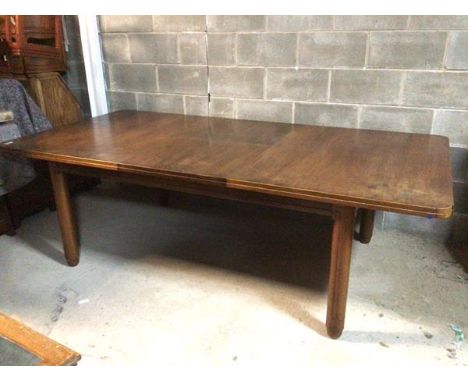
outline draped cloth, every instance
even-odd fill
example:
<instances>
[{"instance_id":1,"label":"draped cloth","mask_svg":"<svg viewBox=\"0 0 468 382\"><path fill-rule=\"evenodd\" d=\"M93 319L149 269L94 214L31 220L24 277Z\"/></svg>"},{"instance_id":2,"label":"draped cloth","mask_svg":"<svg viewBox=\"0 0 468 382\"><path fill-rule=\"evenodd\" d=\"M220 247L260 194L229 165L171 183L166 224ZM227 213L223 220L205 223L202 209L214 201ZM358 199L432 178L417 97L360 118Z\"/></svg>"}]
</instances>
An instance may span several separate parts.
<instances>
[{"instance_id":1,"label":"draped cloth","mask_svg":"<svg viewBox=\"0 0 468 382\"><path fill-rule=\"evenodd\" d=\"M9 79L0 79L0 111L11 111L13 114L13 120L5 122L0 122L0 142L4 143L18 138L34 134L51 129L52 125L27 93L24 88L18 81ZM14 160L0 157L0 196L23 186L33 180L36 174L33 167L29 161L17 159Z\"/></svg>"}]
</instances>

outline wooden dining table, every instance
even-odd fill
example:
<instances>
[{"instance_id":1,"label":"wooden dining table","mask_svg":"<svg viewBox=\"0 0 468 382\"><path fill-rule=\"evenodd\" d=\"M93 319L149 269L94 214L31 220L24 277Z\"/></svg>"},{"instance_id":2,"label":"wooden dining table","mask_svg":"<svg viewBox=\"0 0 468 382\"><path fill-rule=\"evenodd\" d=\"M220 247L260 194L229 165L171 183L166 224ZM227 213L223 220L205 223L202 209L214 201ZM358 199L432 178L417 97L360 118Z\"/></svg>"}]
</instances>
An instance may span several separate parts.
<instances>
[{"instance_id":1,"label":"wooden dining table","mask_svg":"<svg viewBox=\"0 0 468 382\"><path fill-rule=\"evenodd\" d=\"M448 138L433 135L241 120L136 111L119 111L82 121L72 125L0 144L0 151L7 157L22 157L48 162L66 259L70 267L79 263L79 239L67 182L67 174L104 178L168 190L172 190L327 215L333 220L326 325L330 338L339 338L344 327L352 246L356 223L359 227L358 240L368 244L372 235L375 211L387 211L426 218L450 218L453 207L452 181Z\"/></svg>"}]
</instances>

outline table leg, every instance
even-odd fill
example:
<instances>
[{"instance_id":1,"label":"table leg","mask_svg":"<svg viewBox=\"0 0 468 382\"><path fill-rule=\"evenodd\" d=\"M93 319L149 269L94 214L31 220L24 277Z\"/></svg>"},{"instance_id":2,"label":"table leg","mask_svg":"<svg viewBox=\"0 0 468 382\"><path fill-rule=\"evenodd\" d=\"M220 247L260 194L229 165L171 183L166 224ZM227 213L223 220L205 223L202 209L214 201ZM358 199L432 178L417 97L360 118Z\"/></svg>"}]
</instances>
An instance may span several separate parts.
<instances>
[{"instance_id":1,"label":"table leg","mask_svg":"<svg viewBox=\"0 0 468 382\"><path fill-rule=\"evenodd\" d=\"M373 232L374 224L375 212L374 210L362 209L361 212L362 213L361 217L359 235L359 241L364 244L368 244L371 240Z\"/></svg>"},{"instance_id":2,"label":"table leg","mask_svg":"<svg viewBox=\"0 0 468 382\"><path fill-rule=\"evenodd\" d=\"M331 259L328 288L328 295L327 318L326 325L328 334L331 338L336 339L340 337L344 327L347 297L352 244L354 229L355 208L347 207L335 207L333 211L333 217L334 221L332 237L331 255Z\"/></svg>"},{"instance_id":3,"label":"table leg","mask_svg":"<svg viewBox=\"0 0 468 382\"><path fill-rule=\"evenodd\" d=\"M66 175L61 171L51 162L49 166L54 196L63 243L65 255L68 265L73 266L77 265L79 262L79 243L74 213L70 197Z\"/></svg>"}]
</instances>

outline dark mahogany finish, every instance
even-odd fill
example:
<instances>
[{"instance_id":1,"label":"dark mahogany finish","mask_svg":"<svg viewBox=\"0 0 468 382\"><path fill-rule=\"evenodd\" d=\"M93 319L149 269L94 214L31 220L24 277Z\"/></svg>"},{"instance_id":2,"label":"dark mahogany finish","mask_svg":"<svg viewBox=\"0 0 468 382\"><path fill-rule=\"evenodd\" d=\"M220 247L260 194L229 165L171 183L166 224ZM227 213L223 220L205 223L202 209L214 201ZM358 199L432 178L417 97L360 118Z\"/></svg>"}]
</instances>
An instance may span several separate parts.
<instances>
[{"instance_id":1,"label":"dark mahogany finish","mask_svg":"<svg viewBox=\"0 0 468 382\"><path fill-rule=\"evenodd\" d=\"M363 209L360 238L364 242L369 241L372 234L374 210L381 210L428 217L449 218L452 212L453 200L448 138L439 136L237 120L130 111L121 111L0 145L0 149L7 155L18 155L49 162L67 259L70 265L77 265L79 258L78 240L66 182L65 173L112 178L120 181L156 187L163 190L176 190L314 212L331 216L334 220L327 320L327 330L332 339L341 336L344 324L354 221L357 207Z\"/></svg>"},{"instance_id":2,"label":"dark mahogany finish","mask_svg":"<svg viewBox=\"0 0 468 382\"><path fill-rule=\"evenodd\" d=\"M4 146L3 151L15 151L32 158L62 163L127 172L182 177L188 180L207 182L218 186L269 193L336 204L385 210L424 216L450 217L453 205L449 155L447 138L439 136L297 125L141 112L118 112L74 124L72 128L51 131Z\"/></svg>"}]
</instances>

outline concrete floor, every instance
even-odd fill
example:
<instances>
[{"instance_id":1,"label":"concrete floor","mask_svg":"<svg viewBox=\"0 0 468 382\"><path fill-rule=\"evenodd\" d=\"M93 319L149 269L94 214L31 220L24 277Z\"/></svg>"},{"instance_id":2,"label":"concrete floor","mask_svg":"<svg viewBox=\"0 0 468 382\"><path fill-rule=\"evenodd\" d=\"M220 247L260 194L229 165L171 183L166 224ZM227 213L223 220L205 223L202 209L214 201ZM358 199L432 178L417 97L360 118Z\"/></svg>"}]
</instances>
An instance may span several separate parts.
<instances>
[{"instance_id":1,"label":"concrete floor","mask_svg":"<svg viewBox=\"0 0 468 382\"><path fill-rule=\"evenodd\" d=\"M468 297L466 276L450 251L439 239L394 231L376 231L371 245L354 243L346 326L343 336L337 341L327 338L325 332L326 294L330 225L327 219L295 212L271 209L172 193L170 207L159 207L153 202L154 190L118 189L104 185L77 198L82 241L81 263L75 268L65 267L55 212L46 211L26 219L15 237L0 236L0 310L81 353L80 366L120 364L137 364L157 366L196 365L257 365L277 363L287 367L310 367L319 365L374 364L400 364L431 363L452 365L468 363L466 345L453 345L454 334L449 325L453 323L468 329Z\"/></svg>"}]
</instances>

